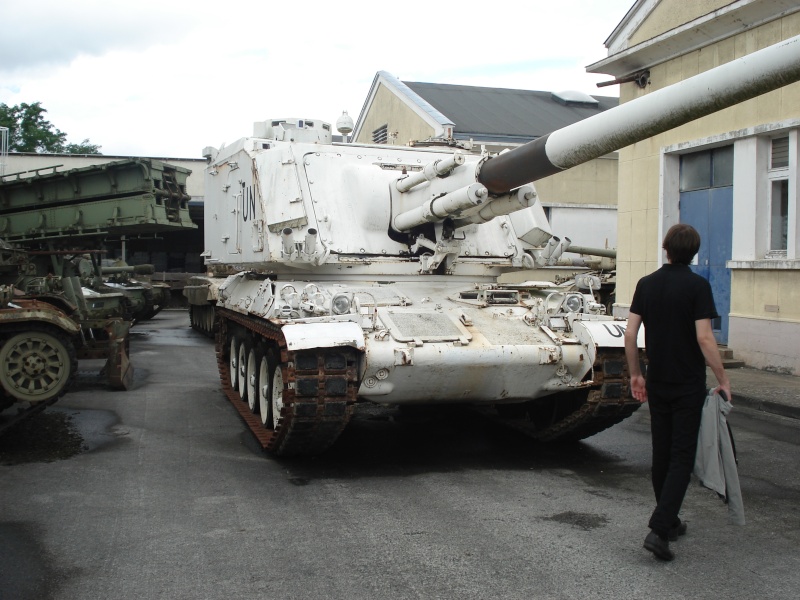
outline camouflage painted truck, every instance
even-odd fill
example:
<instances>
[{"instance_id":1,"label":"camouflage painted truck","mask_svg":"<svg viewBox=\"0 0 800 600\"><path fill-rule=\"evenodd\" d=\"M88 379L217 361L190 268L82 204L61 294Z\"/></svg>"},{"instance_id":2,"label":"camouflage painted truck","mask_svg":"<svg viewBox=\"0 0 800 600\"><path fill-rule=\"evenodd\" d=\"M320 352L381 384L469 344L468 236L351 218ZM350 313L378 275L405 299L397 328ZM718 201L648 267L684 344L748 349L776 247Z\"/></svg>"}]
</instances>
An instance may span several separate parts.
<instances>
[{"instance_id":1,"label":"camouflage painted truck","mask_svg":"<svg viewBox=\"0 0 800 600\"><path fill-rule=\"evenodd\" d=\"M800 79L800 38L793 38L574 124L499 156L476 156L425 148L332 143L331 125L314 119L277 119L255 124L254 134L219 149L205 149L205 261L212 276L196 279L184 290L192 306L192 323L215 332L217 361L224 391L267 451L280 456L322 452L336 440L360 401L399 406L468 403L496 412L502 420L543 441L587 438L627 417L640 406L630 396L623 342L624 322L613 320L595 294L599 281L582 273L566 288L547 280L567 241L552 234L532 182ZM531 277L518 283L504 283L504 275L526 270ZM339 130L348 134L353 123L341 120Z\"/></svg>"}]
</instances>

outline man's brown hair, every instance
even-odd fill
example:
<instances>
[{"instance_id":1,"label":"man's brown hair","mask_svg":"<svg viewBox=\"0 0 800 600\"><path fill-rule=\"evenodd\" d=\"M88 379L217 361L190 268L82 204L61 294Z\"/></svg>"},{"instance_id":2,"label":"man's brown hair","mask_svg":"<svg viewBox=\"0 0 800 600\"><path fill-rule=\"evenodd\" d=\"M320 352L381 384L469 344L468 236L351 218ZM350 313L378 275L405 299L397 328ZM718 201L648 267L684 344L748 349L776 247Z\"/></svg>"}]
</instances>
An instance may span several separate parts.
<instances>
[{"instance_id":1,"label":"man's brown hair","mask_svg":"<svg viewBox=\"0 0 800 600\"><path fill-rule=\"evenodd\" d=\"M689 265L699 249L701 244L700 234L691 226L687 224L676 224L669 229L663 241L662 247L667 253L668 259L674 264L680 264Z\"/></svg>"}]
</instances>

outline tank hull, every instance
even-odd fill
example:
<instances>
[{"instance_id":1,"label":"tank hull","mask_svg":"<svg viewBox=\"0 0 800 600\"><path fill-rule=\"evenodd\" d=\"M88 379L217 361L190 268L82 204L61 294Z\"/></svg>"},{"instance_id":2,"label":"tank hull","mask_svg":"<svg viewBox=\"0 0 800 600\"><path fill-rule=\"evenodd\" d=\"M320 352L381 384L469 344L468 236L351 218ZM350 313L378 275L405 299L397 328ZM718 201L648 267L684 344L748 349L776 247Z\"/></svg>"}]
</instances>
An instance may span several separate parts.
<instances>
[{"instance_id":1,"label":"tank hull","mask_svg":"<svg viewBox=\"0 0 800 600\"><path fill-rule=\"evenodd\" d=\"M226 393L266 449L280 455L310 453L309 446L282 432L275 418L292 409L302 389L301 405L313 397L313 412L320 421L306 424L309 428L341 431L359 401L394 406L466 404L493 410L513 406L533 437L549 440L587 437L629 415L640 405L629 397L622 336L625 323L600 315L540 320L530 318L538 306L543 316L548 301L570 294L542 281L505 288L455 281L447 276L380 284L368 281L276 281L255 273L240 273L224 279L199 278L188 288L194 315L213 308L218 362ZM289 296L297 289L331 298L341 295L352 297L358 312L324 316L292 315L292 299L299 308L305 302ZM534 422L526 416L532 410L540 412L545 407L565 412L558 419ZM336 439L326 434L311 444L314 452L322 451ZM347 365L347 376L327 367L329 355L336 364ZM301 360L311 360L313 374L296 372ZM282 406L272 406L272 396L282 395ZM276 377L283 381L281 390L273 388ZM280 432L283 443L275 442Z\"/></svg>"}]
</instances>

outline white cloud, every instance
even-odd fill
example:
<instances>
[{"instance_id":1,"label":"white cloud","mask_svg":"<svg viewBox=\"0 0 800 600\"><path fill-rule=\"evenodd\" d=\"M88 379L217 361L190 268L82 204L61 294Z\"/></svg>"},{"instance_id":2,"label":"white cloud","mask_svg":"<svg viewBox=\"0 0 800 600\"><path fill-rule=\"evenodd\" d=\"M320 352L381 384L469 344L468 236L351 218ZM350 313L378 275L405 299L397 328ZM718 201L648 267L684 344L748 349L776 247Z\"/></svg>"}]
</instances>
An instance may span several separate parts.
<instances>
[{"instance_id":1,"label":"white cloud","mask_svg":"<svg viewBox=\"0 0 800 600\"><path fill-rule=\"evenodd\" d=\"M356 119L376 72L384 69L403 80L543 90L578 89L592 94L615 95L616 88L595 88L595 83L608 77L587 75L584 66L605 57L604 40L631 7L631 0L575 0L567 4L540 1L445 5L414 1L396 5L371 2L308 2L278 9L275 3L146 1L124 10L112 3L81 0L69 3L40 1L36 36L49 40L36 45L20 23L31 19L30 11L16 9L4 15L4 31L16 32L0 44L0 56L12 50L23 57L0 66L0 103L41 102L48 111L47 118L74 141L88 138L107 154L199 157L202 147L250 135L253 121L290 116L321 118L333 123L345 108Z\"/></svg>"}]
</instances>

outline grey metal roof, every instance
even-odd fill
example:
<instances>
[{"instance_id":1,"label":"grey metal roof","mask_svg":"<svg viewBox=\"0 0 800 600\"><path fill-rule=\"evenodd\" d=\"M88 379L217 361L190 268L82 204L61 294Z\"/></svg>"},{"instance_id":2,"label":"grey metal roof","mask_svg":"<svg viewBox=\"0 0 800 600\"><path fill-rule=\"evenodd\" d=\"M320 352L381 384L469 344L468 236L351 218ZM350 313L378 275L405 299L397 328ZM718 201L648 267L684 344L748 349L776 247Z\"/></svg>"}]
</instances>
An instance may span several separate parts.
<instances>
[{"instance_id":1,"label":"grey metal roof","mask_svg":"<svg viewBox=\"0 0 800 600\"><path fill-rule=\"evenodd\" d=\"M551 92L416 82L403 82L414 92L455 124L455 137L461 139L472 138L488 141L529 141L618 105L619 98L604 96L593 96L598 102L597 106L565 105L553 98Z\"/></svg>"},{"instance_id":2,"label":"grey metal roof","mask_svg":"<svg viewBox=\"0 0 800 600\"><path fill-rule=\"evenodd\" d=\"M379 71L377 76L383 77L387 84L391 84L398 93L402 94L419 107L433 119L441 125L455 125L449 119L423 98L416 93L403 82L386 71Z\"/></svg>"}]
</instances>

